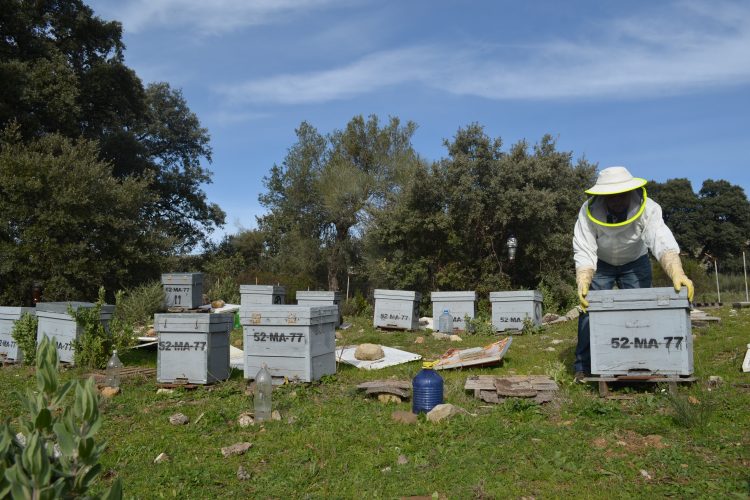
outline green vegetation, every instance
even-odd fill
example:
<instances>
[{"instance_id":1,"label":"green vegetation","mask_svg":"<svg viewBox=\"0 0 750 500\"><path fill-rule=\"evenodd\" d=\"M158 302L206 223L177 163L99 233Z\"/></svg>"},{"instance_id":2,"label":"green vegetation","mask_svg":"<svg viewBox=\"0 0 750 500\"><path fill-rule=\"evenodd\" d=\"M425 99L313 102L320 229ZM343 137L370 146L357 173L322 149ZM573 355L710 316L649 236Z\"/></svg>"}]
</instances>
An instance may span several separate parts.
<instances>
[{"instance_id":1,"label":"green vegetation","mask_svg":"<svg viewBox=\"0 0 750 500\"><path fill-rule=\"evenodd\" d=\"M0 497L20 499L99 498L90 491L101 473L99 461L105 448L105 444L95 442L94 438L102 424L98 395L91 377L84 382L72 380L60 385L58 371L58 359L54 341L45 336L39 344L36 366L36 391L28 387L24 396L19 395L26 414L17 419L17 425L13 430L7 421L0 426ZM121 482L118 478L101 498L113 499L121 498Z\"/></svg>"},{"instance_id":2,"label":"green vegetation","mask_svg":"<svg viewBox=\"0 0 750 500\"><path fill-rule=\"evenodd\" d=\"M36 316L29 313L24 313L20 319L15 322L12 332L12 337L16 342L23 355L23 363L27 365L34 365L36 362L36 355L37 347L36 343L38 320Z\"/></svg>"},{"instance_id":3,"label":"green vegetation","mask_svg":"<svg viewBox=\"0 0 750 500\"><path fill-rule=\"evenodd\" d=\"M750 327L750 310L741 309L733 313L726 307L710 312L722 318L722 324L694 330L695 372L699 382L679 387L677 397L689 406L679 411L665 388L653 385L611 386L616 399L600 399L595 385L573 384L571 368L575 343L575 321L547 327L537 334L516 336L501 367L445 371L445 400L471 412L434 425L421 417L415 425L400 424L390 419L394 410L410 410L410 402L384 404L354 389L359 382L384 378L411 379L421 367L418 362L366 372L341 363L336 374L314 384L290 384L274 389L273 400L283 419L257 427L241 428L236 421L242 412L253 411L240 370L234 370L231 380L209 387L157 395L155 379L124 379L122 394L99 403L104 420L100 432L109 442L100 460L104 470L102 489L119 477L126 497L207 498L215 497L314 498L394 497L438 494L440 498L581 498L677 497L682 498L746 498L750 452L750 395L748 375L739 372ZM514 399L500 405L487 405L463 390L466 377L478 374L547 374L561 385L559 397L542 407ZM344 332L340 344L372 342L404 349L432 359L451 347L476 347L497 339L480 333L465 336L462 344L439 341L426 334L424 344L415 343L418 332L382 332L373 330L371 317L346 317L354 325ZM33 373L24 366L0 368L0 386L18 390L34 386ZM156 366L156 352L139 349L120 354L126 366ZM245 440L254 444L244 455L224 458L219 449ZM0 413L14 417L23 413L18 399L1 398ZM172 426L167 417L180 411L191 419L188 425ZM84 373L80 368L63 372L61 377L72 380ZM709 375L720 375L724 381L715 387L707 384ZM250 474L250 480L239 480L236 473L241 466ZM153 461L163 451L171 460L155 465ZM232 333L233 344L242 338L238 329ZM686 425L680 411L693 416Z\"/></svg>"},{"instance_id":4,"label":"green vegetation","mask_svg":"<svg viewBox=\"0 0 750 500\"><path fill-rule=\"evenodd\" d=\"M106 325L101 318L102 307L105 303L105 292L103 286L99 291L99 298L93 307L82 307L74 310L69 304L68 312L74 319L81 331L74 341L74 361L76 365L86 368L104 368L113 350L122 350L133 345L135 341L132 325L115 316L110 319ZM123 293L117 293L116 298L115 311L117 308L117 304L122 301Z\"/></svg>"}]
</instances>

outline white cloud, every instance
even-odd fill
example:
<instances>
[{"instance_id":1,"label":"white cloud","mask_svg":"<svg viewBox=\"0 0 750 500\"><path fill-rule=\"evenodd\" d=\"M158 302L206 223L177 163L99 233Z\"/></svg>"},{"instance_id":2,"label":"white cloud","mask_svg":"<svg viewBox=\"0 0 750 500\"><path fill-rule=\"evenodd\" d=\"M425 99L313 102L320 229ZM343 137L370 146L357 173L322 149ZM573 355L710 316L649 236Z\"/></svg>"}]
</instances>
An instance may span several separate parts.
<instances>
[{"instance_id":1,"label":"white cloud","mask_svg":"<svg viewBox=\"0 0 750 500\"><path fill-rule=\"evenodd\" d=\"M101 10L109 17L115 18L121 21L126 31L136 33L152 27L165 26L193 29L202 34L215 34L227 32L246 26L266 24L277 20L286 15L304 12L342 2L342 0L133 0L113 2L99 0L93 3L105 2L96 8Z\"/></svg>"},{"instance_id":2,"label":"white cloud","mask_svg":"<svg viewBox=\"0 0 750 500\"><path fill-rule=\"evenodd\" d=\"M701 4L681 4L625 19L617 19L601 25L600 32L536 45L488 47L423 46L376 52L353 62L336 68L297 74L284 74L217 87L216 91L234 102L295 104L325 102L370 93L389 86L411 84L434 87L452 93L496 99L543 99L608 97L627 98L677 94L719 85L745 84L750 82L750 9L736 4L719 4L709 11Z\"/></svg>"},{"instance_id":3,"label":"white cloud","mask_svg":"<svg viewBox=\"0 0 750 500\"><path fill-rule=\"evenodd\" d=\"M247 122L261 120L269 116L267 113L236 111L219 110L206 114L205 119L207 124L219 127L227 127Z\"/></svg>"}]
</instances>

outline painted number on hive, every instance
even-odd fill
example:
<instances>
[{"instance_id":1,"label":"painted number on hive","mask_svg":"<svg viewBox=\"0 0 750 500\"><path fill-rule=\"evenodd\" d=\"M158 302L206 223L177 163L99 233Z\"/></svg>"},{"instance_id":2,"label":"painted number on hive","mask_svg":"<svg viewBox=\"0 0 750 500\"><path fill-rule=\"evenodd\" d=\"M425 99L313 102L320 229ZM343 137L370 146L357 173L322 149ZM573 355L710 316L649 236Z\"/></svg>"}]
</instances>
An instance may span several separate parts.
<instances>
[{"instance_id":1,"label":"painted number on hive","mask_svg":"<svg viewBox=\"0 0 750 500\"><path fill-rule=\"evenodd\" d=\"M15 341L11 341L5 340L4 339L0 341L0 346L3 347L9 347L13 348L16 347L16 343Z\"/></svg>"},{"instance_id":2,"label":"painted number on hive","mask_svg":"<svg viewBox=\"0 0 750 500\"><path fill-rule=\"evenodd\" d=\"M501 323L520 323L524 321L519 317L501 317L499 318Z\"/></svg>"},{"instance_id":3,"label":"painted number on hive","mask_svg":"<svg viewBox=\"0 0 750 500\"><path fill-rule=\"evenodd\" d=\"M253 340L257 342L286 342L295 343L293 342L301 343L304 337L304 333L294 333L264 332L255 332L253 335Z\"/></svg>"},{"instance_id":4,"label":"painted number on hive","mask_svg":"<svg viewBox=\"0 0 750 500\"><path fill-rule=\"evenodd\" d=\"M409 320L409 316L404 314L382 313L380 315L380 319L383 320Z\"/></svg>"},{"instance_id":5,"label":"painted number on hive","mask_svg":"<svg viewBox=\"0 0 750 500\"><path fill-rule=\"evenodd\" d=\"M57 342L57 350L66 351L73 351L73 345L69 342L64 342L66 343L61 342Z\"/></svg>"},{"instance_id":6,"label":"painted number on hive","mask_svg":"<svg viewBox=\"0 0 750 500\"><path fill-rule=\"evenodd\" d=\"M205 341L192 341L194 342L186 341L160 341L159 344L159 350L164 351L205 351L207 342Z\"/></svg>"},{"instance_id":7,"label":"painted number on hive","mask_svg":"<svg viewBox=\"0 0 750 500\"><path fill-rule=\"evenodd\" d=\"M661 346L656 338L641 338L637 337L633 338L625 337L613 337L611 340L611 347L615 349L623 349L636 348L645 349L658 348ZM680 336L665 336L663 344L668 349L673 348L678 349L682 349L684 337Z\"/></svg>"}]
</instances>

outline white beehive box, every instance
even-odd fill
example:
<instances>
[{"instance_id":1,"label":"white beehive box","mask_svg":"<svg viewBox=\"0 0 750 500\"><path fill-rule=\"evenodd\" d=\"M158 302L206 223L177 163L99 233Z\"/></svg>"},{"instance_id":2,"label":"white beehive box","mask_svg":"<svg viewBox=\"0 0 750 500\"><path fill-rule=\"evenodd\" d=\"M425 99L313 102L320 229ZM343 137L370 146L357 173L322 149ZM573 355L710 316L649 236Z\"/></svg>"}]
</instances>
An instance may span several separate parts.
<instances>
[{"instance_id":1,"label":"white beehive box","mask_svg":"<svg viewBox=\"0 0 750 500\"><path fill-rule=\"evenodd\" d=\"M23 353L12 336L12 332L14 328L16 321L20 319L24 314L28 313L34 315L36 309L32 307L0 307L0 356L4 356L8 360L20 363L23 359Z\"/></svg>"},{"instance_id":2,"label":"white beehive box","mask_svg":"<svg viewBox=\"0 0 750 500\"><path fill-rule=\"evenodd\" d=\"M421 297L420 292L396 290L376 289L374 293L375 304L374 311L374 327L379 328L414 330L418 329L419 325L419 317L418 310Z\"/></svg>"},{"instance_id":3,"label":"white beehive box","mask_svg":"<svg viewBox=\"0 0 750 500\"><path fill-rule=\"evenodd\" d=\"M513 291L491 292L490 299L492 310L492 323L495 331L514 330L522 330L524 326L524 322L528 317L534 326L540 326L542 322L542 294L538 291L532 290L530 291Z\"/></svg>"},{"instance_id":4,"label":"white beehive box","mask_svg":"<svg viewBox=\"0 0 750 500\"><path fill-rule=\"evenodd\" d=\"M474 319L476 312L476 292L470 291L452 291L438 292L436 291L431 293L433 317L433 324L436 331L439 324L439 317L444 310L448 310L452 317L453 323L453 329L463 331L467 330L465 318Z\"/></svg>"},{"instance_id":5,"label":"white beehive box","mask_svg":"<svg viewBox=\"0 0 750 500\"><path fill-rule=\"evenodd\" d=\"M685 288L678 293L671 287L620 290L590 291L587 297L589 304L591 363L592 375L691 375L693 371L693 351L688 299Z\"/></svg>"},{"instance_id":6,"label":"white beehive box","mask_svg":"<svg viewBox=\"0 0 750 500\"><path fill-rule=\"evenodd\" d=\"M205 314L199 313L177 313L175 314L156 314L154 318L154 326L158 336L157 379L158 383L178 383L207 384L228 379L230 374L230 334L233 324L234 315L230 313Z\"/></svg>"},{"instance_id":7,"label":"white beehive box","mask_svg":"<svg viewBox=\"0 0 750 500\"><path fill-rule=\"evenodd\" d=\"M243 328L244 350L245 357L244 372L245 379L254 379L264 362L272 376L298 380L308 382L320 379L323 375L336 374L335 351L335 323L338 317L338 307L331 306L257 305L250 311L241 309L240 318Z\"/></svg>"},{"instance_id":8,"label":"white beehive box","mask_svg":"<svg viewBox=\"0 0 750 500\"><path fill-rule=\"evenodd\" d=\"M281 286L267 285L240 285L241 303L241 307L245 309L254 307L256 305L281 305L285 304L285 287Z\"/></svg>"},{"instance_id":9,"label":"white beehive box","mask_svg":"<svg viewBox=\"0 0 750 500\"><path fill-rule=\"evenodd\" d=\"M165 293L165 304L167 308L174 307L180 307L188 309L194 309L202 306L203 286L203 273L167 273L162 275L161 280Z\"/></svg>"},{"instance_id":10,"label":"white beehive box","mask_svg":"<svg viewBox=\"0 0 750 500\"><path fill-rule=\"evenodd\" d=\"M75 320L68 312L69 305L75 311L81 308L93 308L95 304L88 302L41 302L36 305L36 314L38 319L37 334L37 345L45 335L50 338L55 337L59 361L74 364L74 342L82 332ZM100 310L100 319L107 330L114 311L114 305L105 305Z\"/></svg>"},{"instance_id":11,"label":"white beehive box","mask_svg":"<svg viewBox=\"0 0 750 500\"><path fill-rule=\"evenodd\" d=\"M335 326L338 327L341 323L342 319L341 314L341 302L343 298L343 293L336 291L297 291L296 294L297 304L303 306L314 306L335 305L338 309L338 316Z\"/></svg>"}]
</instances>

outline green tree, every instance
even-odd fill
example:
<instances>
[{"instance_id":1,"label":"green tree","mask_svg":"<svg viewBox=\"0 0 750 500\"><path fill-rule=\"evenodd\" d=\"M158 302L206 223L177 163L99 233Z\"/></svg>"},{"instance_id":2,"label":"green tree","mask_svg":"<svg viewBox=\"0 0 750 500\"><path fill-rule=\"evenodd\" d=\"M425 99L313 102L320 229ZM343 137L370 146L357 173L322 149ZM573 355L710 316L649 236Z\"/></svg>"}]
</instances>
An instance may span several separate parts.
<instances>
[{"instance_id":1,"label":"green tree","mask_svg":"<svg viewBox=\"0 0 750 500\"><path fill-rule=\"evenodd\" d=\"M702 205L689 180L683 179L670 179L663 183L651 181L646 186L648 196L654 199L662 208L664 221L673 233L682 251L694 257L700 256L704 248L701 232Z\"/></svg>"},{"instance_id":2,"label":"green tree","mask_svg":"<svg viewBox=\"0 0 750 500\"><path fill-rule=\"evenodd\" d=\"M732 184L725 180L713 180L709 179L704 181L698 194L702 208L702 215L700 221L700 232L702 241L704 245L703 253L725 261L734 260L739 261L743 250L747 249L750 232L750 203L742 187ZM739 262L735 262L734 267L741 268Z\"/></svg>"},{"instance_id":3,"label":"green tree","mask_svg":"<svg viewBox=\"0 0 750 500\"><path fill-rule=\"evenodd\" d=\"M503 152L501 140L489 138L479 124L460 129L452 141L446 141L448 156L429 169L419 169L399 193L396 202L375 216L367 234L368 268L379 284L415 289L424 292L432 290L478 290L483 296L491 291L511 288L535 288L541 283L561 302L566 300L572 280L572 229L579 208L585 198L584 187L594 180L595 168L582 159L574 166L571 153L557 151L552 137L546 136L531 149L524 140ZM519 242L515 263L510 264L505 243L512 234Z\"/></svg>"},{"instance_id":4,"label":"green tree","mask_svg":"<svg viewBox=\"0 0 750 500\"><path fill-rule=\"evenodd\" d=\"M81 0L3 0L0 4L0 98L0 128L16 122L25 141L50 133L57 133L75 139L81 136L98 141L100 157L112 164L115 176L122 179L137 175L149 180L147 188L155 197L143 211L141 222L171 241L175 251L186 251L207 240L207 235L224 222L225 215L217 205L208 202L201 186L211 181L211 172L201 164L212 160L208 133L188 107L180 91L172 89L165 83L150 84L145 88L135 72L124 64L121 23L99 19Z\"/></svg>"},{"instance_id":5,"label":"green tree","mask_svg":"<svg viewBox=\"0 0 750 500\"><path fill-rule=\"evenodd\" d=\"M268 236L269 257L281 268L292 270L318 283L325 280L329 289L338 290L349 265L356 259L358 237L371 213L388 204L389 195L415 163L417 156L410 143L416 125L411 123L402 126L398 118L391 118L387 125L381 126L376 116L371 116L366 120L361 116L355 116L343 130L337 130L325 137L307 123L303 123L297 131L297 142L289 151L282 166L274 165L269 176L264 179L267 192L260 196L260 201L270 212L259 219L259 226Z\"/></svg>"},{"instance_id":6,"label":"green tree","mask_svg":"<svg viewBox=\"0 0 750 500\"><path fill-rule=\"evenodd\" d=\"M45 300L59 300L95 298L100 284L112 291L137 283L158 272L161 259L170 250L167 242L141 222L143 213L153 200L153 194L147 188L148 180L132 177L117 179L112 175L112 166L99 160L96 144L85 140L72 141L55 133L23 143L16 128L10 127L0 137L0 213L4 214L0 222L0 302L8 305L29 301L32 281L43 281Z\"/></svg>"}]
</instances>

